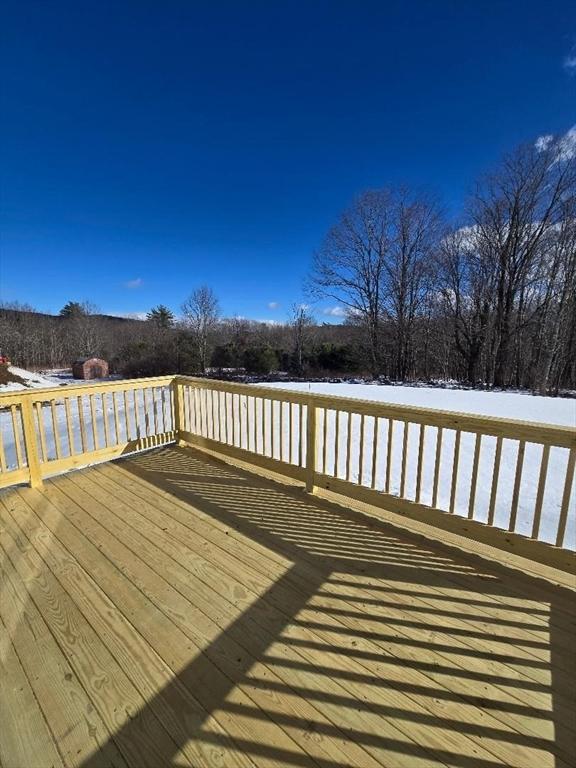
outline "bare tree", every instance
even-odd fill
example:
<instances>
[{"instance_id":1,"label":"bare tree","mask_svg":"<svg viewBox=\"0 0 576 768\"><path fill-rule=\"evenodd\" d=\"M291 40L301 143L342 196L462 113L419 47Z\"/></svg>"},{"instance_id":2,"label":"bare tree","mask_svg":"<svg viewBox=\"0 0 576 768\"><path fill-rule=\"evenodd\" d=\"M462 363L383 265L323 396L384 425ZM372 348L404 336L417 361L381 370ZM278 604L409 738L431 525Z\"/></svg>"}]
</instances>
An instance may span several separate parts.
<instances>
[{"instance_id":1,"label":"bare tree","mask_svg":"<svg viewBox=\"0 0 576 768\"><path fill-rule=\"evenodd\" d=\"M304 354L311 341L313 329L315 322L306 305L300 304L294 304L289 319L289 323L292 333L294 362L298 375L302 375L304 368Z\"/></svg>"},{"instance_id":2,"label":"bare tree","mask_svg":"<svg viewBox=\"0 0 576 768\"><path fill-rule=\"evenodd\" d=\"M184 315L186 324L194 339L202 372L205 372L208 362L209 340L212 332L217 324L220 312L218 300L210 287L206 286L201 286L194 291L182 305L182 311Z\"/></svg>"},{"instance_id":3,"label":"bare tree","mask_svg":"<svg viewBox=\"0 0 576 768\"><path fill-rule=\"evenodd\" d=\"M493 276L491 267L480 258L474 247L474 234L469 228L459 228L445 235L440 244L438 254L438 265L439 291L442 298L444 311L451 321L454 344L464 363L464 379L473 386L482 378L481 369L482 356L485 352L488 336L490 319L493 308Z\"/></svg>"},{"instance_id":4,"label":"bare tree","mask_svg":"<svg viewBox=\"0 0 576 768\"><path fill-rule=\"evenodd\" d=\"M371 369L374 376L381 372L381 341L382 293L385 262L390 246L390 220L392 205L392 193L385 189L363 192L340 217L337 223L329 231L322 245L314 257L311 287L314 295L333 299L346 307L351 315L360 320L367 333Z\"/></svg>"},{"instance_id":5,"label":"bare tree","mask_svg":"<svg viewBox=\"0 0 576 768\"><path fill-rule=\"evenodd\" d=\"M412 354L414 325L431 285L433 255L438 239L441 217L436 204L426 196L412 193L404 188L395 190L385 189L363 193L341 217L337 224L330 230L314 259L312 287L317 295L334 299L345 306L356 322L360 321L367 331L372 374L376 375L382 372L382 325L385 318L391 323L394 334L394 373L401 379L408 377Z\"/></svg>"},{"instance_id":6,"label":"bare tree","mask_svg":"<svg viewBox=\"0 0 576 768\"><path fill-rule=\"evenodd\" d=\"M545 247L551 231L561 226L566 199L574 195L575 175L575 155L566 152L561 141L552 140L544 144L523 146L504 159L497 171L484 179L478 188L470 204L472 230L479 259L493 266L495 302L491 349L490 380L496 386L508 386L512 378L512 357L515 339L522 326L527 294L541 270L541 259L546 257Z\"/></svg>"},{"instance_id":7,"label":"bare tree","mask_svg":"<svg viewBox=\"0 0 576 768\"><path fill-rule=\"evenodd\" d=\"M392 193L392 209L389 219L390 224L389 235L390 246L384 260L382 307L386 317L393 321L394 341L394 371L397 379L404 380L412 376L413 368L414 336L417 320L426 311L426 301L435 284L435 255L441 230L441 213L435 201L423 193L416 194L404 187Z\"/></svg>"}]
</instances>

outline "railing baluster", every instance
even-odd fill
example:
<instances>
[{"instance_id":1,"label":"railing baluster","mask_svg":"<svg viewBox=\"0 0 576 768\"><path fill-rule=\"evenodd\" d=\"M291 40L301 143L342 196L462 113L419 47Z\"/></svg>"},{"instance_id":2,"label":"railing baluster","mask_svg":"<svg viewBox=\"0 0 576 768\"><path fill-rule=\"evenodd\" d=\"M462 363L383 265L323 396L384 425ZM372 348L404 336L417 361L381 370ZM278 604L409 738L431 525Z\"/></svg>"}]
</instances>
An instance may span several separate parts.
<instances>
[{"instance_id":1,"label":"railing baluster","mask_svg":"<svg viewBox=\"0 0 576 768\"><path fill-rule=\"evenodd\" d=\"M151 432L150 413L150 395L149 388L145 387L142 391L143 407L144 418L145 428L145 436L149 437Z\"/></svg>"},{"instance_id":2,"label":"railing baluster","mask_svg":"<svg viewBox=\"0 0 576 768\"><path fill-rule=\"evenodd\" d=\"M295 460L294 456L295 452L294 445L294 416L295 410L292 402L290 400L287 404L288 414L288 428L287 432L288 438L288 457L287 461L291 464L295 464Z\"/></svg>"},{"instance_id":3,"label":"railing baluster","mask_svg":"<svg viewBox=\"0 0 576 768\"><path fill-rule=\"evenodd\" d=\"M259 418L261 445L261 451L262 455L265 455L265 416L266 412L265 405L265 398L259 398L260 406L260 420Z\"/></svg>"},{"instance_id":4,"label":"railing baluster","mask_svg":"<svg viewBox=\"0 0 576 768\"><path fill-rule=\"evenodd\" d=\"M323 427L322 450L322 473L326 475L327 473L327 452L328 420L328 410L324 407L323 414Z\"/></svg>"},{"instance_id":5,"label":"railing baluster","mask_svg":"<svg viewBox=\"0 0 576 768\"><path fill-rule=\"evenodd\" d=\"M8 468L6 457L3 437L2 430L2 417L6 411L4 409L0 409L0 472L6 472Z\"/></svg>"},{"instance_id":6,"label":"railing baluster","mask_svg":"<svg viewBox=\"0 0 576 768\"><path fill-rule=\"evenodd\" d=\"M313 493L315 488L316 462L317 464L317 410L313 403L312 398L309 398L307 406L306 446L306 488L309 493Z\"/></svg>"},{"instance_id":7,"label":"railing baluster","mask_svg":"<svg viewBox=\"0 0 576 768\"><path fill-rule=\"evenodd\" d=\"M41 467L37 451L37 444L35 432L32 403L30 398L24 398L21 404L21 419L26 458L28 468L30 485L34 488L42 485ZM20 439L15 429L15 436L18 445ZM19 462L21 466L21 459Z\"/></svg>"},{"instance_id":8,"label":"railing baluster","mask_svg":"<svg viewBox=\"0 0 576 768\"><path fill-rule=\"evenodd\" d=\"M461 431L456 429L452 472L451 489L449 509L450 514L455 512L458 479L460 446L461 438Z\"/></svg>"},{"instance_id":9,"label":"railing baluster","mask_svg":"<svg viewBox=\"0 0 576 768\"><path fill-rule=\"evenodd\" d=\"M347 481L351 481L351 460L352 448L353 416L352 412L348 412L347 429L346 457L346 472L345 477Z\"/></svg>"},{"instance_id":10,"label":"railing baluster","mask_svg":"<svg viewBox=\"0 0 576 768\"><path fill-rule=\"evenodd\" d=\"M388 419L387 455L385 482L385 492L390 494L392 459L393 449L393 443L394 419Z\"/></svg>"},{"instance_id":11,"label":"railing baluster","mask_svg":"<svg viewBox=\"0 0 576 768\"><path fill-rule=\"evenodd\" d=\"M50 399L50 407L52 426L54 437L54 441L56 457L58 459L62 457L61 443L60 438L58 427L58 422L55 403L54 399Z\"/></svg>"},{"instance_id":12,"label":"railing baluster","mask_svg":"<svg viewBox=\"0 0 576 768\"><path fill-rule=\"evenodd\" d=\"M405 495L406 476L407 468L408 440L409 438L409 423L404 420L402 454L401 469L400 497L404 499Z\"/></svg>"},{"instance_id":13,"label":"railing baluster","mask_svg":"<svg viewBox=\"0 0 576 768\"><path fill-rule=\"evenodd\" d=\"M416 476L416 482L415 501L420 504L421 498L422 479L423 467L423 461L425 442L425 435L426 425L420 423L419 428L419 439L418 454Z\"/></svg>"},{"instance_id":14,"label":"railing baluster","mask_svg":"<svg viewBox=\"0 0 576 768\"><path fill-rule=\"evenodd\" d=\"M470 491L468 513L468 518L473 520L474 516L477 485L482 436L480 433L476 433L475 438L475 444L473 462Z\"/></svg>"},{"instance_id":15,"label":"railing baluster","mask_svg":"<svg viewBox=\"0 0 576 768\"><path fill-rule=\"evenodd\" d=\"M373 423L372 459L371 476L371 488L374 489L376 488L376 484L377 474L376 476L377 466L378 440L379 436L379 418L374 416Z\"/></svg>"},{"instance_id":16,"label":"railing baluster","mask_svg":"<svg viewBox=\"0 0 576 768\"><path fill-rule=\"evenodd\" d=\"M110 433L108 421L107 404L107 395L104 391L101 396L104 427L105 442L105 446L108 447L110 446Z\"/></svg>"},{"instance_id":17,"label":"railing baluster","mask_svg":"<svg viewBox=\"0 0 576 768\"><path fill-rule=\"evenodd\" d=\"M77 404L78 416L80 429L81 445L82 453L87 453L87 440L86 427L84 417L84 403L83 396L81 395L76 397ZM41 416L39 413L39 417L41 420ZM42 437L42 430L40 433Z\"/></svg>"},{"instance_id":18,"label":"railing baluster","mask_svg":"<svg viewBox=\"0 0 576 768\"><path fill-rule=\"evenodd\" d=\"M133 392L134 396L135 411L137 415L138 433L138 438L141 439L146 436L146 423L144 420L144 425L142 424L142 420L145 414L144 392L140 389L141 398L138 397L138 390L135 389ZM142 407L140 407L140 398L142 401Z\"/></svg>"},{"instance_id":19,"label":"railing baluster","mask_svg":"<svg viewBox=\"0 0 576 768\"><path fill-rule=\"evenodd\" d=\"M298 406L299 421L298 432L298 466L303 467L303 455L304 433L304 407L301 402Z\"/></svg>"},{"instance_id":20,"label":"railing baluster","mask_svg":"<svg viewBox=\"0 0 576 768\"><path fill-rule=\"evenodd\" d=\"M17 462L18 468L24 467L23 460L22 448L20 440L20 431L18 427L19 415L16 405L12 405L10 408L11 412L13 433L14 437Z\"/></svg>"},{"instance_id":21,"label":"railing baluster","mask_svg":"<svg viewBox=\"0 0 576 768\"><path fill-rule=\"evenodd\" d=\"M569 454L562 497L560 514L555 545L559 547L563 546L567 522L569 505L573 482L576 462L576 449L572 448Z\"/></svg>"},{"instance_id":22,"label":"railing baluster","mask_svg":"<svg viewBox=\"0 0 576 768\"><path fill-rule=\"evenodd\" d=\"M208 437L208 427L206 405L205 406L206 398L206 391L203 387L198 393L199 402L200 422L200 432L203 437Z\"/></svg>"},{"instance_id":23,"label":"railing baluster","mask_svg":"<svg viewBox=\"0 0 576 768\"><path fill-rule=\"evenodd\" d=\"M159 433L159 424L158 401L158 391L156 387L152 387L151 391L153 406L153 414L154 432L157 436Z\"/></svg>"},{"instance_id":24,"label":"railing baluster","mask_svg":"<svg viewBox=\"0 0 576 768\"><path fill-rule=\"evenodd\" d=\"M114 390L111 394L113 409L113 413L115 436L115 443L117 446L120 442L120 423L116 393Z\"/></svg>"},{"instance_id":25,"label":"railing baluster","mask_svg":"<svg viewBox=\"0 0 576 768\"><path fill-rule=\"evenodd\" d=\"M335 448L334 471L334 477L337 478L339 477L339 463L340 441L340 423L341 411L337 410L335 412Z\"/></svg>"},{"instance_id":26,"label":"railing baluster","mask_svg":"<svg viewBox=\"0 0 576 768\"><path fill-rule=\"evenodd\" d=\"M199 387L195 386L185 388L184 393L184 400L187 400L188 410L188 416L186 422L186 428L195 434L201 436L202 434L201 409L201 395Z\"/></svg>"},{"instance_id":27,"label":"railing baluster","mask_svg":"<svg viewBox=\"0 0 576 768\"><path fill-rule=\"evenodd\" d=\"M42 403L37 401L34 405L38 423L38 430L40 439L41 457L41 462L47 462L49 459L45 431L45 427L43 418Z\"/></svg>"},{"instance_id":28,"label":"railing baluster","mask_svg":"<svg viewBox=\"0 0 576 768\"><path fill-rule=\"evenodd\" d=\"M546 483L550 449L550 445L545 445L543 449L540 470L537 493L531 538L538 538L542 511L542 507Z\"/></svg>"},{"instance_id":29,"label":"railing baluster","mask_svg":"<svg viewBox=\"0 0 576 768\"><path fill-rule=\"evenodd\" d=\"M218 424L218 442L225 442L223 438L223 429L222 406L222 393L219 389L216 393L217 422Z\"/></svg>"},{"instance_id":30,"label":"railing baluster","mask_svg":"<svg viewBox=\"0 0 576 768\"><path fill-rule=\"evenodd\" d=\"M90 410L91 418L91 424L93 439L94 450L97 450L99 447L99 442L98 435L96 414L95 409L94 396L92 393L89 397Z\"/></svg>"},{"instance_id":31,"label":"railing baluster","mask_svg":"<svg viewBox=\"0 0 576 768\"><path fill-rule=\"evenodd\" d=\"M214 441L218 438L216 436L217 422L215 412L215 390L210 390L211 419L211 437Z\"/></svg>"},{"instance_id":32,"label":"railing baluster","mask_svg":"<svg viewBox=\"0 0 576 768\"><path fill-rule=\"evenodd\" d=\"M236 446L238 437L239 427L237 423L236 415L237 409L236 405L237 401L237 398L234 394L232 397L232 411L233 433L233 445Z\"/></svg>"},{"instance_id":33,"label":"railing baluster","mask_svg":"<svg viewBox=\"0 0 576 768\"><path fill-rule=\"evenodd\" d=\"M66 424L67 437L69 449L69 456L71 456L75 453L74 446L73 434L72 425L72 417L70 405L70 399L65 396L64 401L64 408Z\"/></svg>"},{"instance_id":34,"label":"railing baluster","mask_svg":"<svg viewBox=\"0 0 576 768\"><path fill-rule=\"evenodd\" d=\"M508 530L514 533L516 526L519 498L523 470L525 451L525 441L521 440L519 443L516 466L511 509L511 513Z\"/></svg>"},{"instance_id":35,"label":"railing baluster","mask_svg":"<svg viewBox=\"0 0 576 768\"><path fill-rule=\"evenodd\" d=\"M279 401L279 422L280 426L279 431L279 460L282 461L284 452L283 450L284 446L284 441L285 427L284 420L285 422L284 411L284 405L283 401Z\"/></svg>"},{"instance_id":36,"label":"railing baluster","mask_svg":"<svg viewBox=\"0 0 576 768\"><path fill-rule=\"evenodd\" d=\"M437 427L437 435L435 457L432 502L432 507L436 508L438 500L439 480L441 461L443 434L443 427Z\"/></svg>"},{"instance_id":37,"label":"railing baluster","mask_svg":"<svg viewBox=\"0 0 576 768\"><path fill-rule=\"evenodd\" d=\"M500 435L497 439L491 486L491 491L488 514L488 524L493 525L499 480L500 467L502 447L502 438Z\"/></svg>"},{"instance_id":38,"label":"railing baluster","mask_svg":"<svg viewBox=\"0 0 576 768\"><path fill-rule=\"evenodd\" d=\"M128 393L127 389L124 389L123 392L124 411L126 434L126 442L130 441L131 437L131 433L129 415L129 408ZM82 425L82 419L81 422Z\"/></svg>"},{"instance_id":39,"label":"railing baluster","mask_svg":"<svg viewBox=\"0 0 576 768\"><path fill-rule=\"evenodd\" d=\"M361 414L360 419L360 433L359 456L359 462L358 479L357 481L359 485L363 484L364 456L364 450L365 422L365 418L364 414Z\"/></svg>"}]
</instances>

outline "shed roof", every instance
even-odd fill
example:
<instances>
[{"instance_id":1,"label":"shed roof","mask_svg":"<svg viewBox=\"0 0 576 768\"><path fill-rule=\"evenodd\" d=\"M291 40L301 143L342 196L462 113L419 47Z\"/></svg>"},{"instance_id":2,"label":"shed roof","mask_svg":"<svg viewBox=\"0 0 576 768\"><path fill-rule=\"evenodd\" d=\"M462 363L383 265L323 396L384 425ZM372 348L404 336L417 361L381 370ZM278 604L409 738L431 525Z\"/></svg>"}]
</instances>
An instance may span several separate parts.
<instances>
[{"instance_id":1,"label":"shed roof","mask_svg":"<svg viewBox=\"0 0 576 768\"><path fill-rule=\"evenodd\" d=\"M77 358L74 362L74 364L82 364L92 360L97 361L105 362L106 361L101 358L99 358L94 356L90 356L90 357Z\"/></svg>"}]
</instances>

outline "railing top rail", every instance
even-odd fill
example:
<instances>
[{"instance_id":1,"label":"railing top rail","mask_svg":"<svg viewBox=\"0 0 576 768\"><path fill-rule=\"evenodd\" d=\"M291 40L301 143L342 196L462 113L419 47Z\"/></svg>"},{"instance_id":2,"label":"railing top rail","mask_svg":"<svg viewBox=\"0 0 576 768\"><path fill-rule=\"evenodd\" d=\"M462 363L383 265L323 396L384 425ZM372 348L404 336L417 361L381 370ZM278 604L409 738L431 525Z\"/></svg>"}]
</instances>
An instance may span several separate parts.
<instances>
[{"instance_id":1,"label":"railing top rail","mask_svg":"<svg viewBox=\"0 0 576 768\"><path fill-rule=\"evenodd\" d=\"M317 407L422 424L475 433L567 448L576 448L576 428L573 427L457 412L382 402L293 390L194 377L176 376L178 382L192 384L200 387L254 396L287 401L306 405L312 401Z\"/></svg>"},{"instance_id":2,"label":"railing top rail","mask_svg":"<svg viewBox=\"0 0 576 768\"><path fill-rule=\"evenodd\" d=\"M144 386L160 386L169 385L175 378L174 374L165 376L130 379L120 379L108 381L92 381L88 380L82 383L52 387L16 390L0 393L0 407L20 402L24 399L41 400L57 397L75 396L83 394L88 390L96 392L122 388L138 388Z\"/></svg>"}]
</instances>

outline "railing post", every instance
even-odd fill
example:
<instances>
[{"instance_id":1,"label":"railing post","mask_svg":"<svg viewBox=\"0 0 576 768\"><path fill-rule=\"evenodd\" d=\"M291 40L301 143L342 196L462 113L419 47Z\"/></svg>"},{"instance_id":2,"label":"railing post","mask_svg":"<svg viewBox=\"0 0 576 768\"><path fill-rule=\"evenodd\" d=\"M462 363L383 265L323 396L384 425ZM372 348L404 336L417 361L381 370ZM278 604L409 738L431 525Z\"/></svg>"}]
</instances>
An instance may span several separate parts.
<instances>
[{"instance_id":1,"label":"railing post","mask_svg":"<svg viewBox=\"0 0 576 768\"><path fill-rule=\"evenodd\" d=\"M42 480L40 464L37 448L36 433L32 408L31 397L24 397L21 405L22 423L27 462L29 473L30 486L34 488L42 486Z\"/></svg>"},{"instance_id":2,"label":"railing post","mask_svg":"<svg viewBox=\"0 0 576 768\"><path fill-rule=\"evenodd\" d=\"M307 404L306 457L306 491L313 494L315 490L316 461L317 451L317 418L316 420L317 410L312 397L310 397Z\"/></svg>"},{"instance_id":3,"label":"railing post","mask_svg":"<svg viewBox=\"0 0 576 768\"><path fill-rule=\"evenodd\" d=\"M175 376L171 384L174 395L174 414L173 412L174 424L175 439L178 444L182 443L179 432L184 431L184 418L183 401L182 397L183 393L183 387Z\"/></svg>"}]
</instances>

